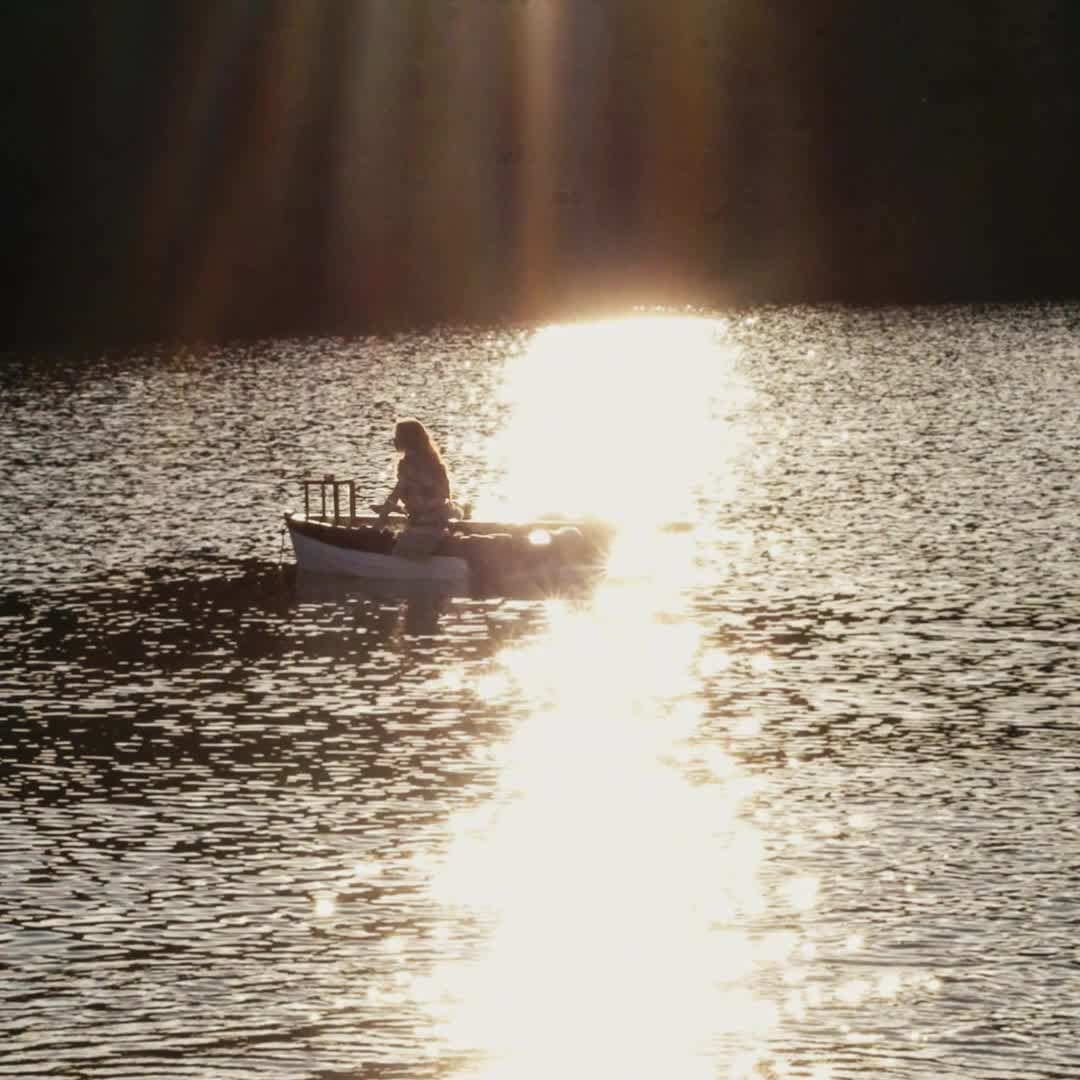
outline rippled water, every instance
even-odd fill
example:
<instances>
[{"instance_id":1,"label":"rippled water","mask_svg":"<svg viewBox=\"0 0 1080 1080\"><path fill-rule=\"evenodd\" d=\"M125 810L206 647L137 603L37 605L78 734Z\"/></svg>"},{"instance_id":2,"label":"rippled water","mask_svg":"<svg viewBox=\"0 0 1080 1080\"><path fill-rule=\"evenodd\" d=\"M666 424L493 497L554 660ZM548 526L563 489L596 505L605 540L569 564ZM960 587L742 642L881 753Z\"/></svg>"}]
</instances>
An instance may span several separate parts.
<instances>
[{"instance_id":1,"label":"rippled water","mask_svg":"<svg viewBox=\"0 0 1080 1080\"><path fill-rule=\"evenodd\" d=\"M1080 1077L1080 795L1080 559L1074 530L1080 498L1080 308L1056 307L885 311L769 310L721 324L676 318L518 333L473 331L382 340L277 342L196 354L8 359L0 380L0 628L0 1076L265 1078L562 1077ZM432 420L461 488L493 512L599 509L622 524L608 582L575 595L540 600L398 597L297 577L280 548L280 509L294 503L302 474L352 475L378 496L391 475L390 426L409 412ZM694 532L663 532L657 525L688 516Z\"/></svg>"}]
</instances>

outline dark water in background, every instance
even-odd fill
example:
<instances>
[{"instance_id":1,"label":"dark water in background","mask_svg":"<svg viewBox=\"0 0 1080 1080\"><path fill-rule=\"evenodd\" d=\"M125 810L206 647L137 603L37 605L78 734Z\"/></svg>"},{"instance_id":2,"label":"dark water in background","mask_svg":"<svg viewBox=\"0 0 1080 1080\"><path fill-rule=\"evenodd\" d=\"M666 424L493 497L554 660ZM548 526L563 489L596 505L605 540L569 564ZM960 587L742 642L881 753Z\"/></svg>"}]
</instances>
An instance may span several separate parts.
<instances>
[{"instance_id":1,"label":"dark water in background","mask_svg":"<svg viewBox=\"0 0 1080 1080\"><path fill-rule=\"evenodd\" d=\"M764 311L726 327L677 321L527 334L462 332L388 340L280 342L197 355L8 359L0 385L0 797L0 1077L388 1077L1080 1077L1080 796L1080 556L1074 531L1080 497L1080 307L889 311ZM394 416L412 413L434 421L461 488L499 505L574 511L592 500L624 521L625 546L605 586L552 601L398 598L302 580L280 562L279 516L304 474L350 474L381 495ZM656 534L649 524L691 514L693 534Z\"/></svg>"}]
</instances>

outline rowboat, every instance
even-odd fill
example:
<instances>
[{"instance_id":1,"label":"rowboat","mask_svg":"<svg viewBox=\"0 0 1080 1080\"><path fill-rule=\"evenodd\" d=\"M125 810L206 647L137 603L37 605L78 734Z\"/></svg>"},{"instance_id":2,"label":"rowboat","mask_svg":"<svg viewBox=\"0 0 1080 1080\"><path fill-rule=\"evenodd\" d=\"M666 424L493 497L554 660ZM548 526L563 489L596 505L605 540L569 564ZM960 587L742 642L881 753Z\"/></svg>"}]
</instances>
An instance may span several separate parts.
<instances>
[{"instance_id":1,"label":"rowboat","mask_svg":"<svg viewBox=\"0 0 1080 1080\"><path fill-rule=\"evenodd\" d=\"M299 568L310 573L408 581L420 580L449 584L467 584L469 569L466 559L449 555L437 555L421 560L404 559L390 553L396 529L384 528L377 518L360 518L335 522L313 518L302 518L287 512L285 520Z\"/></svg>"},{"instance_id":2,"label":"rowboat","mask_svg":"<svg viewBox=\"0 0 1080 1080\"><path fill-rule=\"evenodd\" d=\"M392 554L397 535L405 525L405 518L357 515L354 483L327 478L304 482L305 500L304 513L288 512L283 516L299 569L305 573L404 583L429 583L460 592L511 593L530 588L555 588L601 574L613 531L605 522L553 519L518 522L451 520L438 550L426 559L409 559ZM312 505L311 492L320 491L316 506Z\"/></svg>"}]
</instances>

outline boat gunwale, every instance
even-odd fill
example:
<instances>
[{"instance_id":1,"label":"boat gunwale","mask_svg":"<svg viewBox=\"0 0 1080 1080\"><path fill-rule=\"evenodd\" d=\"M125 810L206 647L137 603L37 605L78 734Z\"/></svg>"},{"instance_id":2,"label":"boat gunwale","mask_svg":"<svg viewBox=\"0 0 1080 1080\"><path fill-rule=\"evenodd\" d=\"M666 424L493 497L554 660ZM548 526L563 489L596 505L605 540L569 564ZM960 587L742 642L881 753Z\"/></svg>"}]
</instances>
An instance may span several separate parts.
<instances>
[{"instance_id":1,"label":"boat gunwale","mask_svg":"<svg viewBox=\"0 0 1080 1080\"><path fill-rule=\"evenodd\" d=\"M598 519L549 519L545 518L516 522L475 521L471 519L450 519L445 526L449 532L466 535L520 535L539 530L554 533L562 529L576 529L585 534L596 534L609 535L614 533L614 526ZM302 528L307 525L349 532L367 528L401 530L409 524L406 517L398 515L382 518L372 515L359 515L354 517L338 516L303 515L294 511L286 511L283 518L288 525Z\"/></svg>"}]
</instances>

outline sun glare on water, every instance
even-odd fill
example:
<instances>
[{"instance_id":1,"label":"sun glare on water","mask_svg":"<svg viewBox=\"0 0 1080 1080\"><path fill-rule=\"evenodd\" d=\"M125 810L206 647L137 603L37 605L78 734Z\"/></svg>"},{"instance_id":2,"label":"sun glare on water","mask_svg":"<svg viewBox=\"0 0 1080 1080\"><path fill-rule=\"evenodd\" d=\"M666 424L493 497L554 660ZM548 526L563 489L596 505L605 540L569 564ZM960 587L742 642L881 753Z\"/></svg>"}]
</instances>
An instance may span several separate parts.
<instances>
[{"instance_id":1,"label":"sun glare on water","mask_svg":"<svg viewBox=\"0 0 1080 1080\"><path fill-rule=\"evenodd\" d=\"M508 362L502 393L511 410L509 422L490 450L506 477L497 512L519 519L553 513L599 517L617 524L654 525L693 516L704 485L723 477L723 464L733 453L734 430L726 416L737 391L733 349L725 340L725 323L711 318L644 315L611 321L547 327L536 334L527 348ZM724 492L709 491L713 501Z\"/></svg>"},{"instance_id":2,"label":"sun glare on water","mask_svg":"<svg viewBox=\"0 0 1080 1080\"><path fill-rule=\"evenodd\" d=\"M451 1074L455 1080L584 1080L606 1075L632 1080L766 1077L754 1064L783 1015L784 1001L760 992L760 978L781 976L799 936L770 917L759 881L764 842L745 805L763 786L705 732L707 708L700 684L709 650L681 590L664 580L601 585L585 606L557 599L547 602L547 632L503 650L489 668L471 678L479 693L527 702L527 715L513 722L508 738L489 749L496 776L492 795L447 821L447 844L431 864L431 893L452 926L462 920L489 928L480 954L436 965L422 983L434 1042L452 1059L464 1056L475 1064Z\"/></svg>"},{"instance_id":3,"label":"sun glare on water","mask_svg":"<svg viewBox=\"0 0 1080 1080\"><path fill-rule=\"evenodd\" d=\"M507 367L505 392L511 415L496 448L504 460L504 501L524 520L548 512L602 516L653 548L662 536L682 543L684 558L664 558L659 572L610 576L586 595L547 600L535 632L485 660L465 662L452 678L455 694L515 703L495 741L475 746L475 760L492 768L486 795L441 825L442 839L419 864L450 943L460 928L482 928L465 950L441 955L410 986L429 1035L432 1055L446 1060L451 1080L543 1080L756 1078L778 1074L758 1065L793 993L782 977L803 943L789 919L776 919L760 879L767 845L748 804L765 796L762 778L748 773L718 734L702 685L731 661L710 642L693 599L694 534L662 532L657 526L693 515L698 504L723 505L738 451L739 378L720 323L703 319L637 318L544 330ZM805 914L817 904L817 881L793 882L785 908Z\"/></svg>"},{"instance_id":4,"label":"sun glare on water","mask_svg":"<svg viewBox=\"0 0 1080 1080\"><path fill-rule=\"evenodd\" d=\"M761 908L755 875L762 854L756 832L739 819L740 804L754 784L721 755L703 755L692 743L701 718L691 675L700 645L697 629L687 622L654 619L656 597L648 589L619 589L588 613L550 605L551 635L501 654L500 665L508 684L538 706L499 750L499 786L495 798L452 820L450 847L435 880L435 895L451 911L478 913L493 923L489 946L475 964L450 964L432 973L434 1016L441 1039L450 1047L483 1051L484 1063L460 1075L488 1080L539 1080L550 1076L701 1079L712 1074L703 1051L708 1038L726 1033L756 1039L776 1021L776 1006L749 993L743 980L762 960L762 947L740 928L741 919ZM701 783L686 783L687 766L701 768Z\"/></svg>"}]
</instances>

